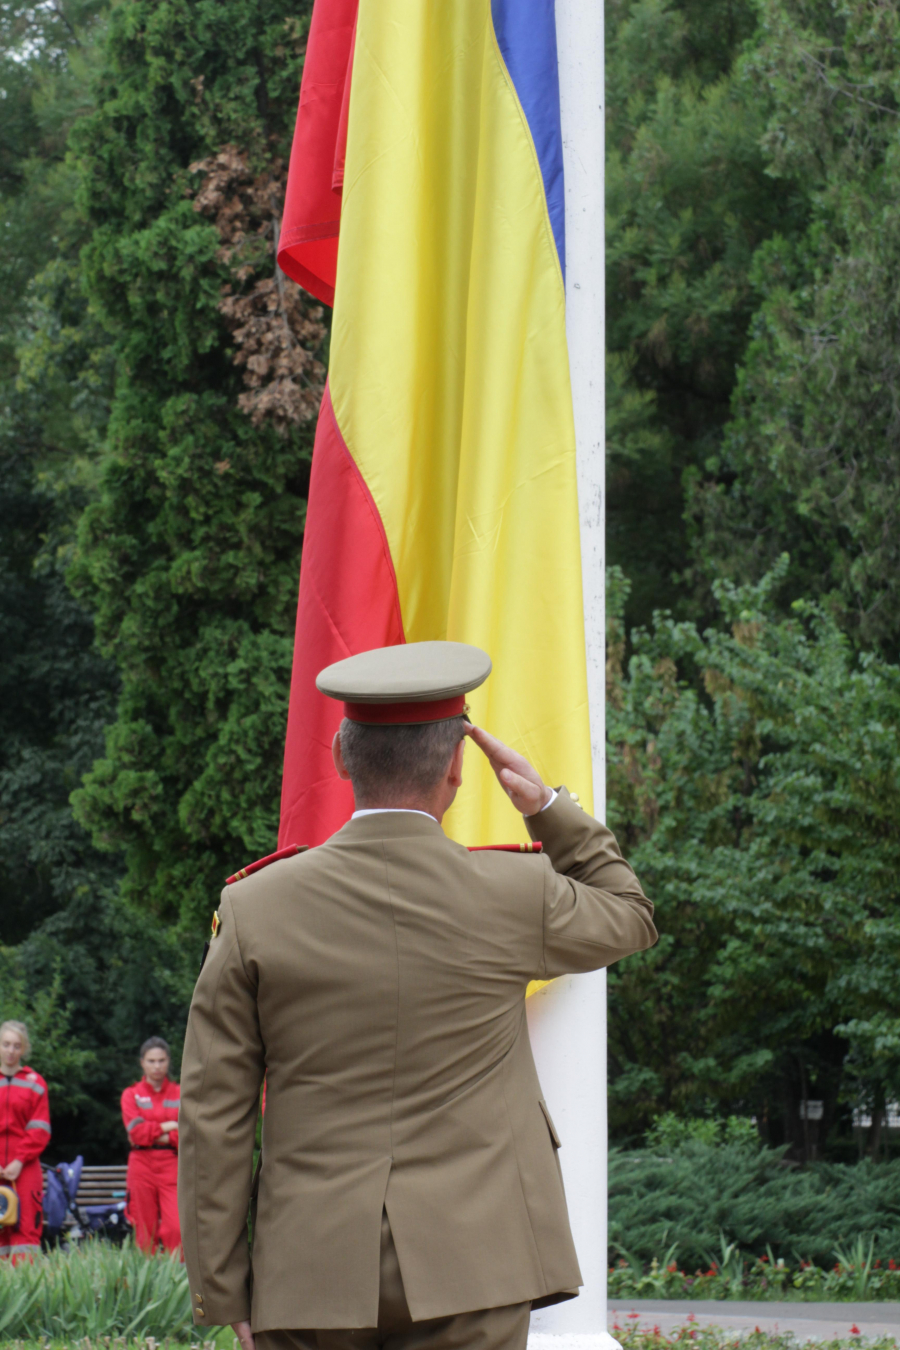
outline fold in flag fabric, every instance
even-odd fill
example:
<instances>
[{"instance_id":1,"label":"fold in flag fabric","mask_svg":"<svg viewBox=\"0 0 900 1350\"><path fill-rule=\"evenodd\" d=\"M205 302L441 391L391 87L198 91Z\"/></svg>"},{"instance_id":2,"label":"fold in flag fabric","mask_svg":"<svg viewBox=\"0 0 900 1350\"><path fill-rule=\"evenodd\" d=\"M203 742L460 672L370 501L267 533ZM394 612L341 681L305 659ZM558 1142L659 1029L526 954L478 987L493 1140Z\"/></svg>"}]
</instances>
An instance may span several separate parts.
<instances>
[{"instance_id":1,"label":"fold in flag fabric","mask_svg":"<svg viewBox=\"0 0 900 1350\"><path fill-rule=\"evenodd\" d=\"M591 770L573 415L565 330L563 179L554 0L315 0L278 253L282 270L334 309L328 384L317 425L303 553L278 844L319 844L350 817L353 796L332 768L331 743L342 709L315 691L315 674L328 663L377 646L436 638L475 643L492 655L494 673L470 698L472 719L530 758L547 782L568 785L591 810ZM468 746L463 787L444 824L451 836L471 846L527 836L480 753Z\"/></svg>"}]
</instances>

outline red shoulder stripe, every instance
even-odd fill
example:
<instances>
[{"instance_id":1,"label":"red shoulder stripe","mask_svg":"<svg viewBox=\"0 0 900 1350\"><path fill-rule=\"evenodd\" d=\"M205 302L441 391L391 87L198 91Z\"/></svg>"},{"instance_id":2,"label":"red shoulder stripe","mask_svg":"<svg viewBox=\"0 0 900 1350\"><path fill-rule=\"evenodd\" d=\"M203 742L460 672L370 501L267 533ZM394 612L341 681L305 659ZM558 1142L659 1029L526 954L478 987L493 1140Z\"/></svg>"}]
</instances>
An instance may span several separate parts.
<instances>
[{"instance_id":1,"label":"red shoulder stripe","mask_svg":"<svg viewBox=\"0 0 900 1350\"><path fill-rule=\"evenodd\" d=\"M501 851L521 853L542 853L542 841L530 841L525 843L488 845L484 846L468 846L468 851Z\"/></svg>"},{"instance_id":2,"label":"red shoulder stripe","mask_svg":"<svg viewBox=\"0 0 900 1350\"><path fill-rule=\"evenodd\" d=\"M248 865L226 879L226 885L241 880L274 862L300 853L309 849L308 845L295 845L290 845Z\"/></svg>"}]
</instances>

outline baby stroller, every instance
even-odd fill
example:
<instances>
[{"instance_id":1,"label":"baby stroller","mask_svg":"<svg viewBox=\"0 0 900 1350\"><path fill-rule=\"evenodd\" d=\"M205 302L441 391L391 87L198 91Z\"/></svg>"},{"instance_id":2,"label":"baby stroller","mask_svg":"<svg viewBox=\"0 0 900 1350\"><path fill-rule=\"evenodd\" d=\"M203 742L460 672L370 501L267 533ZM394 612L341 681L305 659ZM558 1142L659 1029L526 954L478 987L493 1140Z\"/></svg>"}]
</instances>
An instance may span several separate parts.
<instances>
[{"instance_id":1,"label":"baby stroller","mask_svg":"<svg viewBox=\"0 0 900 1350\"><path fill-rule=\"evenodd\" d=\"M83 1166L83 1156L78 1156L73 1163L61 1163L54 1167L44 1166L44 1225L43 1242L45 1246L59 1245L65 1247L86 1237L102 1237L120 1245L132 1228L125 1216L125 1201L101 1205L79 1206L76 1199Z\"/></svg>"}]
</instances>

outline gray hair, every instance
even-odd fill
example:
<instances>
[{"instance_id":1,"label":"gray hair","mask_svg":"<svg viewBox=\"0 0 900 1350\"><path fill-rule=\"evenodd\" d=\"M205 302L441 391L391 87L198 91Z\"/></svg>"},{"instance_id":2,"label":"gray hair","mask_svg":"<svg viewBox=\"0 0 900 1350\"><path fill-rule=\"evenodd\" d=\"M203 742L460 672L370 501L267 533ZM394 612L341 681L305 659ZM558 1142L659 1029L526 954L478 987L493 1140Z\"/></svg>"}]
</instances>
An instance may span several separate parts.
<instances>
[{"instance_id":1,"label":"gray hair","mask_svg":"<svg viewBox=\"0 0 900 1350\"><path fill-rule=\"evenodd\" d=\"M26 1024L20 1021L14 1020L6 1020L0 1026L0 1037L6 1030L12 1030L19 1036L22 1046L22 1057L27 1059L31 1052L31 1044Z\"/></svg>"},{"instance_id":2,"label":"gray hair","mask_svg":"<svg viewBox=\"0 0 900 1350\"><path fill-rule=\"evenodd\" d=\"M384 805L426 795L434 790L448 769L453 753L464 735L465 717L460 716L440 721L410 725L375 725L358 723L344 717L340 727L341 755L350 776L357 802L375 800Z\"/></svg>"}]
</instances>

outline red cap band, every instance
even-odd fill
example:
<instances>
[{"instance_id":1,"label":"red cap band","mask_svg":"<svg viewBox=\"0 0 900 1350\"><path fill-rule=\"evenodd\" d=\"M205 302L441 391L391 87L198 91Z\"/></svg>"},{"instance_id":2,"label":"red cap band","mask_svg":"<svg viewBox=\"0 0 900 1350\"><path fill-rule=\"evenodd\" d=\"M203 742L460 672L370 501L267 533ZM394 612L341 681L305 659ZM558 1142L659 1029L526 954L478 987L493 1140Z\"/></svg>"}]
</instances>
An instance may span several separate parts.
<instances>
[{"instance_id":1,"label":"red cap band","mask_svg":"<svg viewBox=\"0 0 900 1350\"><path fill-rule=\"evenodd\" d=\"M344 715L352 721L373 725L398 725L434 722L462 715L466 709L465 694L435 701L417 701L375 704L344 702Z\"/></svg>"}]
</instances>

